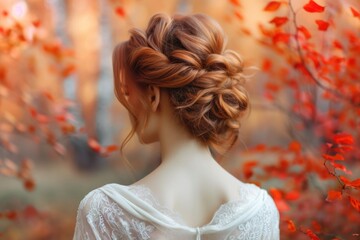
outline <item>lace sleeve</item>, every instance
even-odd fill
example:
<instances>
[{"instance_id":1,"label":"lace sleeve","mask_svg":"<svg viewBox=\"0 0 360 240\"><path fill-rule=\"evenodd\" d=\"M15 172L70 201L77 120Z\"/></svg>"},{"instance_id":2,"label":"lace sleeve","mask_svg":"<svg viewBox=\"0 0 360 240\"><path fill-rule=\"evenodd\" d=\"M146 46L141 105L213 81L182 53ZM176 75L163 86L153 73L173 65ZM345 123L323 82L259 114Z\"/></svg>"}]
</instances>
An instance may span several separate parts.
<instances>
[{"instance_id":1,"label":"lace sleeve","mask_svg":"<svg viewBox=\"0 0 360 240\"><path fill-rule=\"evenodd\" d=\"M73 240L109 240L122 239L126 240L131 239L150 239L150 234L154 227L146 224L144 222L132 217L117 204L110 199L103 193L99 190L96 189L86 195L80 203L77 214L75 230Z\"/></svg>"},{"instance_id":2,"label":"lace sleeve","mask_svg":"<svg viewBox=\"0 0 360 240\"><path fill-rule=\"evenodd\" d=\"M264 196L264 203L258 213L248 221L244 223L239 225L230 235L227 240L260 240L280 240L279 223L279 213L273 200L270 195L266 193Z\"/></svg>"}]
</instances>

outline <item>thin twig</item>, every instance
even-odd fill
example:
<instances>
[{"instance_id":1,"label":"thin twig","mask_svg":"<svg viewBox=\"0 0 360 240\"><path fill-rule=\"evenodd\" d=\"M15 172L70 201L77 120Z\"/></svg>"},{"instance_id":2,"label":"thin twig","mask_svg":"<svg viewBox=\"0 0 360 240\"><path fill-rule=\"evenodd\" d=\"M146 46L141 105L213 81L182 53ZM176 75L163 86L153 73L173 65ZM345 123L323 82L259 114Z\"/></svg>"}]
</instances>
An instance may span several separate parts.
<instances>
[{"instance_id":1,"label":"thin twig","mask_svg":"<svg viewBox=\"0 0 360 240\"><path fill-rule=\"evenodd\" d=\"M296 18L296 13L292 5L292 4L291 0L289 0L289 7L291 11L293 16L292 21L294 25L295 29L295 37L296 49L299 55L300 61L302 65L302 66L306 71L310 77L318 86L326 91L330 92L334 95L340 98L344 99L354 106L356 107L360 107L360 103L356 103L350 98L343 95L343 94L336 90L323 84L314 74L310 69L306 63L305 60L304 54L301 48L299 39L298 34L298 26Z\"/></svg>"}]
</instances>

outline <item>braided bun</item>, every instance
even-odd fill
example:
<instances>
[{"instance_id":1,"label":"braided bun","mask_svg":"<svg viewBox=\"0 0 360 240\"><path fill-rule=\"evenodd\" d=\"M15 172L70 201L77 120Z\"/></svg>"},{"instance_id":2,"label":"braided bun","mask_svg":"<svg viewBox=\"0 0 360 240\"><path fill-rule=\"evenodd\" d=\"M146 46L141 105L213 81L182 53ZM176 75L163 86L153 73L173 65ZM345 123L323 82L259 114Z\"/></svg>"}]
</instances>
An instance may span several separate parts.
<instances>
[{"instance_id":1,"label":"braided bun","mask_svg":"<svg viewBox=\"0 0 360 240\"><path fill-rule=\"evenodd\" d=\"M146 30L132 29L130 39L114 50L123 52L123 56L127 56L127 67L134 76L135 81L141 86L153 85L168 90L170 103L174 108L174 112L177 118L189 131L192 135L216 150L224 150L224 145L228 150L237 139L240 126L240 118L248 107L249 101L247 93L243 86L246 78L243 73L243 63L239 55L231 50L225 50L225 37L222 29L217 22L204 14L196 14L188 16L176 15L172 18L164 14L157 14L152 17ZM114 63L115 87L119 86L116 82L121 80L117 74L116 66L120 64ZM120 61L115 52L113 62Z\"/></svg>"}]
</instances>

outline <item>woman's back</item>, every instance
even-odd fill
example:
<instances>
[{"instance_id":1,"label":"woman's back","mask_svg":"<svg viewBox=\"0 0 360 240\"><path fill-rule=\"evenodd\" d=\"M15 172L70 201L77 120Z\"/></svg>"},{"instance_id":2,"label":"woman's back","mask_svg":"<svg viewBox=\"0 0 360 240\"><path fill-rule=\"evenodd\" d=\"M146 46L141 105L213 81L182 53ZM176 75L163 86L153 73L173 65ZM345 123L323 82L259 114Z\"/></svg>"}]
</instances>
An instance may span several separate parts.
<instances>
[{"instance_id":1,"label":"woman's back","mask_svg":"<svg viewBox=\"0 0 360 240\"><path fill-rule=\"evenodd\" d=\"M127 186L116 184L108 184L89 193L82 201L79 207L74 239L136 239L143 240L152 239L156 240L161 239L177 239L181 240L192 239L212 240L219 239L253 240L266 239L275 240L279 239L279 215L275 205L271 197L263 190L252 184L246 184L238 181L238 188L239 198L223 204L218 207L211 220L206 224L196 227L188 226L180 214L165 207L158 201L150 189L143 185L137 185Z\"/></svg>"},{"instance_id":2,"label":"woman's back","mask_svg":"<svg viewBox=\"0 0 360 240\"><path fill-rule=\"evenodd\" d=\"M187 226L200 226L209 223L216 211L222 204L239 199L240 195L238 189L238 184L239 180L234 177L219 165L216 161L212 159L200 161L200 159L192 159L187 164L184 160L180 166L173 164L162 164L148 175L132 185L141 185L147 187L161 204L163 206L181 215Z\"/></svg>"}]
</instances>

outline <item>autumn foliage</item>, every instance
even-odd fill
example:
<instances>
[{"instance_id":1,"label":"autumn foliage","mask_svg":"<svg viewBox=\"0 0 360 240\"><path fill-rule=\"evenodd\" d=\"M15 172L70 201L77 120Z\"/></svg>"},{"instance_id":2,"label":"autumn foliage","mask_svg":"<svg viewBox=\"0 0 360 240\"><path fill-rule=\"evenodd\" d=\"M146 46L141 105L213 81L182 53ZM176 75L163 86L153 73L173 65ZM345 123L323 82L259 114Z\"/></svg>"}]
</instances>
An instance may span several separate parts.
<instances>
[{"instance_id":1,"label":"autumn foliage","mask_svg":"<svg viewBox=\"0 0 360 240\"><path fill-rule=\"evenodd\" d=\"M269 190L281 214L281 237L287 239L354 239L359 236L360 208L360 180L359 176L360 138L360 75L358 70L360 66L359 15L358 6L336 3L323 6L312 0L301 7L294 7L295 1L269 1L263 8L264 13L269 15L269 23L259 22L260 37L255 37L254 33L242 25L243 34L259 42L261 46L274 52L280 57L276 63L270 58L263 59L262 70L264 74L264 99L269 104L257 107L273 108L288 115L290 141L287 148L260 144L249 150L264 156L273 155L273 161L269 163L256 160L245 162L239 171L246 179L268 187L270 182L274 182ZM242 10L238 6L234 6L236 15ZM305 24L304 18L312 19ZM342 19L339 15L346 15Z\"/></svg>"},{"instance_id":2,"label":"autumn foliage","mask_svg":"<svg viewBox=\"0 0 360 240\"><path fill-rule=\"evenodd\" d=\"M259 67L262 99L261 103L254 103L252 107L268 109L281 112L286 116L289 140L287 144L278 146L265 141L249 148L243 155L250 158L234 171L239 178L255 183L269 190L281 214L281 235L283 239L357 239L360 235L360 89L360 5L342 4L338 1L328 1L327 6L311 0L300 6L296 5L297 1L266 1L261 10L266 20L259 20L257 29L249 29L244 23L246 10L242 5L240 0L229 0L233 12L231 24L237 24L241 32L238 37L247 37L257 42L259 46L271 52L271 57L265 57ZM48 69L60 82L76 71L73 62L73 51L56 41L52 41L41 37L42 23L34 18L20 23L6 10L1 10L0 21L0 174L19 179L27 192L37 187L33 175L33 166L31 158L23 155L24 146L15 144L15 140L21 138L33 144L47 144L57 154L63 156L67 153L63 141L67 136L84 131L73 126L74 117L67 109L74 103L48 89L35 86L32 81L38 77L35 64L35 56L40 53L46 55L49 62ZM20 209L7 209L0 212L0 220L17 222L21 219L44 219L47 215L31 206L24 206ZM113 144L103 146L93 138L88 138L88 145L94 151L106 156L118 150L119 146ZM126 6L121 5L114 9L120 20L128 18ZM23 63L18 65L26 68L32 75L25 75L18 69L11 69L21 58Z\"/></svg>"}]
</instances>

